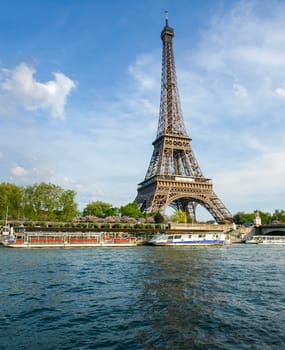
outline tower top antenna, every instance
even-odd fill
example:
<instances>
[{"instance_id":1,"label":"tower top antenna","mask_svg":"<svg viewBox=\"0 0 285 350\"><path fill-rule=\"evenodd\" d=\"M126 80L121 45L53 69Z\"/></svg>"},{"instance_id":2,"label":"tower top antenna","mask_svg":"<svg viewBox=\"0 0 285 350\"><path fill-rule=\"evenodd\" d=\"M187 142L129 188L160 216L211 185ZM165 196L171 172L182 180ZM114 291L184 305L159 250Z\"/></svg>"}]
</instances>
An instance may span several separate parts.
<instances>
[{"instance_id":1,"label":"tower top antenna","mask_svg":"<svg viewBox=\"0 0 285 350\"><path fill-rule=\"evenodd\" d=\"M168 25L168 12L166 9L165 14L165 21L167 27Z\"/></svg>"}]
</instances>

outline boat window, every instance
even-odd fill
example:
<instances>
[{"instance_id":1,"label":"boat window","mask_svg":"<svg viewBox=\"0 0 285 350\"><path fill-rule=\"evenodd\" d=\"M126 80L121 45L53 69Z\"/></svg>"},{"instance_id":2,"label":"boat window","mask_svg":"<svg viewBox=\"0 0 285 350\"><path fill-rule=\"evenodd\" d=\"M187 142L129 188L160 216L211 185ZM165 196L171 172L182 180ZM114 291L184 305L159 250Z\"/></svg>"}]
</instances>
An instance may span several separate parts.
<instances>
[{"instance_id":1,"label":"boat window","mask_svg":"<svg viewBox=\"0 0 285 350\"><path fill-rule=\"evenodd\" d=\"M192 238L192 235L190 233L188 237L191 238Z\"/></svg>"},{"instance_id":2,"label":"boat window","mask_svg":"<svg viewBox=\"0 0 285 350\"><path fill-rule=\"evenodd\" d=\"M177 239L181 239L181 235L175 235L174 238Z\"/></svg>"},{"instance_id":3,"label":"boat window","mask_svg":"<svg viewBox=\"0 0 285 350\"><path fill-rule=\"evenodd\" d=\"M168 236L168 239L173 239L173 236Z\"/></svg>"}]
</instances>

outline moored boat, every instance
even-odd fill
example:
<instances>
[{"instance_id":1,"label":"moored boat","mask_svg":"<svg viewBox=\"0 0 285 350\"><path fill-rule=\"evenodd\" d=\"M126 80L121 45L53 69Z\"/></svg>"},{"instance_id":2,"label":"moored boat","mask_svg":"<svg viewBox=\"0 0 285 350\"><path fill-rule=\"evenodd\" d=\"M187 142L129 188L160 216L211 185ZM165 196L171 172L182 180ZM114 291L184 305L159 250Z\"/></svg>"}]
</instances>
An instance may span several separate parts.
<instances>
[{"instance_id":1,"label":"moored boat","mask_svg":"<svg viewBox=\"0 0 285 350\"><path fill-rule=\"evenodd\" d=\"M254 235L244 242L247 244L271 244L269 245L276 244L285 244L285 235L276 236L274 235Z\"/></svg>"},{"instance_id":2,"label":"moored boat","mask_svg":"<svg viewBox=\"0 0 285 350\"><path fill-rule=\"evenodd\" d=\"M208 233L190 233L168 234L159 234L153 237L148 243L152 245L161 246L185 246L190 245L194 246L199 245L222 245L226 243L226 237L225 233L221 232L210 232Z\"/></svg>"},{"instance_id":3,"label":"moored boat","mask_svg":"<svg viewBox=\"0 0 285 350\"><path fill-rule=\"evenodd\" d=\"M6 225L2 227L0 235L0 243L3 244L4 244L4 242L8 241L14 238L14 227L9 225ZM17 229L18 231L18 228Z\"/></svg>"},{"instance_id":4,"label":"moored boat","mask_svg":"<svg viewBox=\"0 0 285 350\"><path fill-rule=\"evenodd\" d=\"M10 227L7 225L6 225L2 227L0 235L1 241L7 239L9 237L10 233Z\"/></svg>"},{"instance_id":5,"label":"moored boat","mask_svg":"<svg viewBox=\"0 0 285 350\"><path fill-rule=\"evenodd\" d=\"M131 247L139 245L143 243L143 240L139 237L122 236L122 234L95 232L74 232L70 233L64 232L52 232L54 233L46 232L21 232L9 237L1 243L8 248L56 248L89 247Z\"/></svg>"}]
</instances>

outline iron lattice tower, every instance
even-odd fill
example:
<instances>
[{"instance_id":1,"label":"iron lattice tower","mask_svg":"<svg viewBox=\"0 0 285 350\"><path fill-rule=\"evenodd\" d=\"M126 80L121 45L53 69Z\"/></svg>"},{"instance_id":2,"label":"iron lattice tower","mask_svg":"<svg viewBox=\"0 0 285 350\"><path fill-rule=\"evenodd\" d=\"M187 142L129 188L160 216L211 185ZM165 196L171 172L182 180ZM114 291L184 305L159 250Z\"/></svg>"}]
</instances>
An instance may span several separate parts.
<instances>
[{"instance_id":1,"label":"iron lattice tower","mask_svg":"<svg viewBox=\"0 0 285 350\"><path fill-rule=\"evenodd\" d=\"M151 160L144 181L139 184L137 196L135 200L139 205L142 211L164 213L166 208L170 206L177 210L185 211L187 216L196 221L196 216L195 212L198 204L206 208L218 223L223 223L227 221L232 221L232 215L214 192L211 180L204 177L190 145L191 139L187 134L185 127L181 110L179 93L177 84L176 73L172 41L174 36L174 31L168 24L167 18L165 25L161 33L161 37L163 44L160 110L158 128L156 139L153 143L154 148Z\"/></svg>"}]
</instances>

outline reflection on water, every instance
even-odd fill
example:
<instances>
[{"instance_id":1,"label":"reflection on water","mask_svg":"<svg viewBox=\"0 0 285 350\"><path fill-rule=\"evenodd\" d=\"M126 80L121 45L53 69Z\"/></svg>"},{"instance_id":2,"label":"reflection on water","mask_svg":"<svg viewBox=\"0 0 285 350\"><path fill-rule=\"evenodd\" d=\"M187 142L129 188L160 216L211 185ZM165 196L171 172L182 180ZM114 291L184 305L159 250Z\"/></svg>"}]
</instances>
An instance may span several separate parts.
<instances>
[{"instance_id":1,"label":"reflection on water","mask_svg":"<svg viewBox=\"0 0 285 350\"><path fill-rule=\"evenodd\" d=\"M211 343L211 335L212 331L210 325L213 321L217 323L214 327L219 328L219 320L215 320L215 311L217 303L226 302L225 297L214 293L217 275L221 272L222 266L222 262L223 248L210 248L203 247L187 248L176 248L171 247L167 248L159 249L158 253L153 257L148 273L144 279L144 287L142 300L146 307L142 307L145 311L145 318L150 323L157 334L157 344L164 348L173 347L173 341L177 348L188 348L189 344L206 346L205 340Z\"/></svg>"},{"instance_id":2,"label":"reflection on water","mask_svg":"<svg viewBox=\"0 0 285 350\"><path fill-rule=\"evenodd\" d=\"M281 349L285 341L283 327L285 320L285 278L284 247L262 247L238 245L222 247L142 247L123 249L27 250L0 249L1 278L0 291L1 304L0 325L0 349L164 349Z\"/></svg>"}]
</instances>

